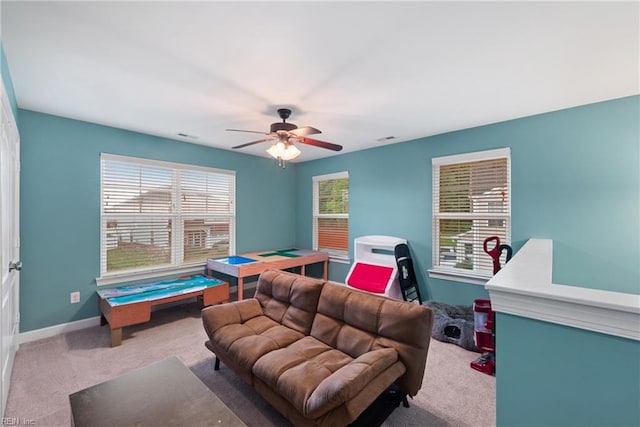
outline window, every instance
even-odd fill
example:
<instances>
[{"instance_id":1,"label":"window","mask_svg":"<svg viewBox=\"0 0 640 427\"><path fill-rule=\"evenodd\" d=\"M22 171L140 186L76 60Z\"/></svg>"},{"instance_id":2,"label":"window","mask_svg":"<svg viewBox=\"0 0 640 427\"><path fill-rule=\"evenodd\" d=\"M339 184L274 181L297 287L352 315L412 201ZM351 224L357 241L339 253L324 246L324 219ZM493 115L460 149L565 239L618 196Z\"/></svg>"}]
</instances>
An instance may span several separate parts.
<instances>
[{"instance_id":1,"label":"window","mask_svg":"<svg viewBox=\"0 0 640 427\"><path fill-rule=\"evenodd\" d=\"M331 174L313 177L313 249L329 252L331 259L349 261L349 231L348 227L349 207L349 183L348 172Z\"/></svg>"},{"instance_id":2,"label":"window","mask_svg":"<svg viewBox=\"0 0 640 427\"><path fill-rule=\"evenodd\" d=\"M471 283L481 283L493 274L493 260L483 251L483 242L489 236L499 236L501 243L510 244L510 150L506 148L432 159L433 181L433 268L430 272L431 276L444 278L467 277Z\"/></svg>"},{"instance_id":3,"label":"window","mask_svg":"<svg viewBox=\"0 0 640 427\"><path fill-rule=\"evenodd\" d=\"M208 258L226 256L234 252L235 228L235 172L187 165L105 154L101 154L101 278L112 276L135 278L136 274L171 270L202 265Z\"/></svg>"}]
</instances>

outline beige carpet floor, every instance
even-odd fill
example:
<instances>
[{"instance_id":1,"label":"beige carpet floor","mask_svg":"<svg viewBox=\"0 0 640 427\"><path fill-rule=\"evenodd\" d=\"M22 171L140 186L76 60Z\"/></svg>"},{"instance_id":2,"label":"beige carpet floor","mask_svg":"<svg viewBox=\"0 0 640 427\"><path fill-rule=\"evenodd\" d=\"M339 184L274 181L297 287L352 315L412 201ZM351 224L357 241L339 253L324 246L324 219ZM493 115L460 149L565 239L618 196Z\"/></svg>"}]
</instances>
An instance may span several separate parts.
<instances>
[{"instance_id":1,"label":"beige carpet floor","mask_svg":"<svg viewBox=\"0 0 640 427\"><path fill-rule=\"evenodd\" d=\"M258 395L223 365L218 373L213 370L214 355L203 346L206 336L201 324L199 307L195 302L154 312L150 323L124 328L122 346L111 348L108 327L93 327L21 345L15 360L5 417L32 420L36 426L70 426L70 408L68 395L116 376L174 355L188 367L232 410L249 426L285 426L290 425ZM432 340L422 389L416 397L410 401L410 408L398 407L385 422L384 426L467 426L482 427L495 425L495 378L473 370L468 364L479 355L453 345Z\"/></svg>"}]
</instances>

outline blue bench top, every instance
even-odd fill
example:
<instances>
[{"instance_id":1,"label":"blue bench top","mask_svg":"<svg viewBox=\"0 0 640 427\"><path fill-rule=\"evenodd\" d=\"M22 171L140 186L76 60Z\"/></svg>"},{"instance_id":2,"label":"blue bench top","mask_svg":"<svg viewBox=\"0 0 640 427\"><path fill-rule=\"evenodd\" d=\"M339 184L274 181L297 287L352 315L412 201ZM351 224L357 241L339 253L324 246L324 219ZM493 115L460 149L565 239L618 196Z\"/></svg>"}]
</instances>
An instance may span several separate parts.
<instances>
[{"instance_id":1,"label":"blue bench top","mask_svg":"<svg viewBox=\"0 0 640 427\"><path fill-rule=\"evenodd\" d=\"M225 283L221 280L200 276L196 276L191 278L139 285L131 285L114 288L99 290L97 292L100 297L107 300L112 306L155 300L197 291Z\"/></svg>"}]
</instances>

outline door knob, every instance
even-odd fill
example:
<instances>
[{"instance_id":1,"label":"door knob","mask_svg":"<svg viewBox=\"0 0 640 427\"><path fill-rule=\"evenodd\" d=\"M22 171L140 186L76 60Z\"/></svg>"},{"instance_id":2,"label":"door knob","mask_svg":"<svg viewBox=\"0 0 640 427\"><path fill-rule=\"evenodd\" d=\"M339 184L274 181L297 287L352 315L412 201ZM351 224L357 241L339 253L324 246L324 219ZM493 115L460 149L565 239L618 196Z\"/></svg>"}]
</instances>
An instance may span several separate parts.
<instances>
[{"instance_id":1,"label":"door knob","mask_svg":"<svg viewBox=\"0 0 640 427\"><path fill-rule=\"evenodd\" d=\"M16 261L18 262L9 262L9 272L14 271L12 270L20 271L22 268L22 262L20 261Z\"/></svg>"}]
</instances>

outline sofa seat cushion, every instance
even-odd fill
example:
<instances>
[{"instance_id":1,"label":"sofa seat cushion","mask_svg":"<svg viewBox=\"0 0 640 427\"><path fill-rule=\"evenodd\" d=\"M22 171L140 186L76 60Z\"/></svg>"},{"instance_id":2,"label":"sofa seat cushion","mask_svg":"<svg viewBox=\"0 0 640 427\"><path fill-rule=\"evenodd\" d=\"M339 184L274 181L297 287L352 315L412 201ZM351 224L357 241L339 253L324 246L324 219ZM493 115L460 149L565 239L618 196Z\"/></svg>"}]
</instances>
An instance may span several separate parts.
<instances>
[{"instance_id":1,"label":"sofa seat cushion","mask_svg":"<svg viewBox=\"0 0 640 427\"><path fill-rule=\"evenodd\" d=\"M306 336L287 347L272 351L259 358L253 366L253 374L286 400L304 416L311 419L319 417L354 397L370 382L382 372L399 362L396 350L392 348L380 349L366 353L355 359L347 354L329 346L310 336ZM403 368L398 375L402 374Z\"/></svg>"},{"instance_id":2,"label":"sofa seat cushion","mask_svg":"<svg viewBox=\"0 0 640 427\"><path fill-rule=\"evenodd\" d=\"M243 323L231 324L219 328L211 339L214 348L218 348L225 352L225 356L242 366L251 367L262 356L267 353L289 345L303 337L301 333L281 325L265 315L261 315L250 319Z\"/></svg>"}]
</instances>

